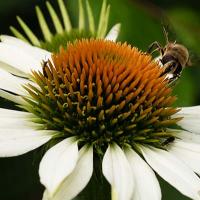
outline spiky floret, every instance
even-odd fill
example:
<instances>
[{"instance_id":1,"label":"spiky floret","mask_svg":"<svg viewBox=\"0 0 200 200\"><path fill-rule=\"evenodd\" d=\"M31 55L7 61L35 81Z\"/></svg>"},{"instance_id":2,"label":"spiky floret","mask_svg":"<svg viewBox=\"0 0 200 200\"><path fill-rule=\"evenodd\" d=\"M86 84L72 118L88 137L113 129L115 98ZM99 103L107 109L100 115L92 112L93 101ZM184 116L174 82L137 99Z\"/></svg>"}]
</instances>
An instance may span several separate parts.
<instances>
[{"instance_id":1,"label":"spiky floret","mask_svg":"<svg viewBox=\"0 0 200 200\"><path fill-rule=\"evenodd\" d=\"M103 0L102 6L99 19L98 26L95 26L95 21L92 8L91 7L88 0L84 1L83 5L83 0L79 0L79 16L78 27L73 27L67 10L63 1L64 0L57 0L59 5L60 13L58 14L54 9L52 5L47 1L46 4L49 14L52 20L54 26L55 32L50 29L44 15L39 6L36 6L36 12L41 31L44 39L40 40L32 31L26 23L18 16L17 19L20 26L25 34L23 34L14 27L12 25L10 28L12 32L16 37L34 45L45 49L54 52L58 52L60 46L65 46L66 42L70 41L74 41L75 39L86 38L104 38L107 32L108 24L110 9L110 5L107 5L106 0ZM61 12L62 20L58 17Z\"/></svg>"},{"instance_id":2,"label":"spiky floret","mask_svg":"<svg viewBox=\"0 0 200 200\"><path fill-rule=\"evenodd\" d=\"M44 62L43 73L34 71L32 74L34 82L39 86L28 85L24 88L30 93L31 98L25 98L27 102L31 105L27 107L28 110L35 113L42 121L46 129L60 130L62 137L76 136L81 142L93 144L98 151L102 151L106 148L108 143L117 142L120 146L129 145L134 146L135 143L147 143L163 149L163 143L171 137L170 133L166 133L166 128L177 123L179 118L172 119L171 115L177 112L177 109L170 107L177 97L171 96L172 89L168 86L168 82L162 74L163 70L158 64L153 61L151 57L126 44L116 43L110 41L90 39L92 40L82 40L68 44L67 49L61 49L59 53L52 55L52 61Z\"/></svg>"}]
</instances>

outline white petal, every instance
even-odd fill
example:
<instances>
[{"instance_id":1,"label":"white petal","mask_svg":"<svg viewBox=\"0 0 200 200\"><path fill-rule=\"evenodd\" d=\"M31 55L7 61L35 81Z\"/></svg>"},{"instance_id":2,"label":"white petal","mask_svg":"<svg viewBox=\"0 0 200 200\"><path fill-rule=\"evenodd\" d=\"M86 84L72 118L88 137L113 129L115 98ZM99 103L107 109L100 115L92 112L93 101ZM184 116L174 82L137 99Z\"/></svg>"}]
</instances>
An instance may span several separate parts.
<instances>
[{"instance_id":1,"label":"white petal","mask_svg":"<svg viewBox=\"0 0 200 200\"><path fill-rule=\"evenodd\" d=\"M135 182L135 189L134 194L132 198L132 200L144 200L148 199L153 200L161 200L161 192L159 184L157 179L153 171L146 163L136 152L131 149L127 149L126 151L126 155L131 167Z\"/></svg>"},{"instance_id":2,"label":"white petal","mask_svg":"<svg viewBox=\"0 0 200 200\"><path fill-rule=\"evenodd\" d=\"M0 126L0 130L3 131L3 129L15 129L12 131L19 129L17 130L23 129L27 129L31 128L36 130L39 129L41 130L43 128L43 124L35 123L31 121L31 120L35 118L35 116L33 114L25 112L11 110L5 109L1 109L0 107L0 122L1 120Z\"/></svg>"},{"instance_id":3,"label":"white petal","mask_svg":"<svg viewBox=\"0 0 200 200\"><path fill-rule=\"evenodd\" d=\"M17 47L19 49L21 49L31 55L36 59L40 61L44 60L48 60L51 56L51 53L43 49L36 47L33 46L15 37L10 36L6 35L1 35L0 38L3 43L11 45Z\"/></svg>"},{"instance_id":4,"label":"white petal","mask_svg":"<svg viewBox=\"0 0 200 200\"><path fill-rule=\"evenodd\" d=\"M78 150L77 141L72 137L66 139L49 149L45 154L40 164L39 171L40 178L40 182L46 187L50 196L54 196L53 195L59 186L63 181L73 170L75 168L78 157Z\"/></svg>"},{"instance_id":5,"label":"white petal","mask_svg":"<svg viewBox=\"0 0 200 200\"><path fill-rule=\"evenodd\" d=\"M30 129L23 129L17 130L9 129L9 126L8 129L0 129L0 157L10 157L20 155L28 152L32 150L37 148L50 140L55 134L55 132L51 131L38 131Z\"/></svg>"},{"instance_id":6,"label":"white petal","mask_svg":"<svg viewBox=\"0 0 200 200\"><path fill-rule=\"evenodd\" d=\"M37 59L29 52L27 52L24 50L6 43L0 43L0 61L9 65L15 68L24 72L25 73L30 73L32 69L33 70L41 70L41 66L42 60Z\"/></svg>"},{"instance_id":7,"label":"white petal","mask_svg":"<svg viewBox=\"0 0 200 200\"><path fill-rule=\"evenodd\" d=\"M200 180L196 175L190 168L185 165L185 163L178 159L170 153L169 152L151 147L148 148L143 146L139 146L142 152L144 157L148 163L162 178L168 182L178 190L185 195L193 199L200 199Z\"/></svg>"},{"instance_id":8,"label":"white petal","mask_svg":"<svg viewBox=\"0 0 200 200\"><path fill-rule=\"evenodd\" d=\"M195 143L181 140L177 139L171 144L175 143L173 144L177 144L175 145L181 147L179 148L184 148L195 152L199 152L200 154L200 144L199 143ZM169 146L170 148L170 145Z\"/></svg>"},{"instance_id":9,"label":"white petal","mask_svg":"<svg viewBox=\"0 0 200 200\"><path fill-rule=\"evenodd\" d=\"M199 115L200 110L200 106L193 106L189 107L182 107L181 110L176 114L184 113L185 114L189 114L190 116L191 113Z\"/></svg>"},{"instance_id":10,"label":"white petal","mask_svg":"<svg viewBox=\"0 0 200 200\"><path fill-rule=\"evenodd\" d=\"M23 128L27 129L31 128L32 129L38 129L39 127L43 127L43 124L42 124L31 122L35 119L37 119L37 115L36 117L34 114L22 111L12 110L8 109L0 108L0 122L1 120L0 126L0 130L5 129L23 129ZM42 130L41 128L40 130Z\"/></svg>"},{"instance_id":11,"label":"white petal","mask_svg":"<svg viewBox=\"0 0 200 200\"><path fill-rule=\"evenodd\" d=\"M0 97L1 97L8 100L20 105L26 105L27 103L21 96L15 95L0 89Z\"/></svg>"},{"instance_id":12,"label":"white petal","mask_svg":"<svg viewBox=\"0 0 200 200\"><path fill-rule=\"evenodd\" d=\"M23 72L22 70L15 68L14 67L0 61L0 68L3 69L8 72L20 77L24 77L27 78L30 76L28 74Z\"/></svg>"},{"instance_id":13,"label":"white petal","mask_svg":"<svg viewBox=\"0 0 200 200\"><path fill-rule=\"evenodd\" d=\"M109 32L105 38L106 40L110 40L115 42L116 41L119 34L121 28L121 24L117 23L119 24L114 25Z\"/></svg>"},{"instance_id":14,"label":"white petal","mask_svg":"<svg viewBox=\"0 0 200 200\"><path fill-rule=\"evenodd\" d=\"M194 106L192 107L185 107L181 108L181 110L177 113L172 116L175 117L183 117L183 119L176 123L184 129L192 132L200 134L200 106Z\"/></svg>"},{"instance_id":15,"label":"white petal","mask_svg":"<svg viewBox=\"0 0 200 200\"><path fill-rule=\"evenodd\" d=\"M0 118L9 117L23 118L35 116L32 114L27 112L14 110L2 108L0 108Z\"/></svg>"},{"instance_id":16,"label":"white petal","mask_svg":"<svg viewBox=\"0 0 200 200\"><path fill-rule=\"evenodd\" d=\"M59 187L53 197L48 199L54 200L70 200L77 196L85 187L88 183L92 175L93 169L93 148L91 147L89 148L85 146L79 151L79 156L78 161L75 168L71 174L67 177ZM45 199L47 200L48 198L48 196L49 195L45 194Z\"/></svg>"},{"instance_id":17,"label":"white petal","mask_svg":"<svg viewBox=\"0 0 200 200\"><path fill-rule=\"evenodd\" d=\"M200 143L200 135L196 133L192 133L187 131L182 130L170 129L169 128L170 134L171 134L175 136L176 137L188 142L196 143Z\"/></svg>"},{"instance_id":18,"label":"white petal","mask_svg":"<svg viewBox=\"0 0 200 200\"><path fill-rule=\"evenodd\" d=\"M39 124L28 121L25 119L9 118L3 118L2 120L1 118L0 130L7 129L11 129L9 130L13 129L18 130L23 129L27 129L31 128L36 130L40 128L41 127L42 129L43 125L41 124Z\"/></svg>"},{"instance_id":19,"label":"white petal","mask_svg":"<svg viewBox=\"0 0 200 200\"><path fill-rule=\"evenodd\" d=\"M133 177L130 166L124 153L120 147L116 144L111 144L108 148L104 156L103 161L102 167L103 173L106 178L111 185L112 187L112 191L113 193L113 189L117 194L117 199L120 200L130 200L132 196L134 187Z\"/></svg>"},{"instance_id":20,"label":"white petal","mask_svg":"<svg viewBox=\"0 0 200 200\"><path fill-rule=\"evenodd\" d=\"M26 95L27 93L23 87L21 86L24 85L30 82L29 80L22 78L21 78L14 76L2 69L0 69L0 89L1 89L17 94L22 95Z\"/></svg>"},{"instance_id":21,"label":"white petal","mask_svg":"<svg viewBox=\"0 0 200 200\"><path fill-rule=\"evenodd\" d=\"M172 144L168 146L168 151L175 155L183 161L194 171L199 174L200 174L200 143L198 146L198 151L195 151L197 147L197 144L188 143L183 141L177 140L176 141L172 143Z\"/></svg>"}]
</instances>

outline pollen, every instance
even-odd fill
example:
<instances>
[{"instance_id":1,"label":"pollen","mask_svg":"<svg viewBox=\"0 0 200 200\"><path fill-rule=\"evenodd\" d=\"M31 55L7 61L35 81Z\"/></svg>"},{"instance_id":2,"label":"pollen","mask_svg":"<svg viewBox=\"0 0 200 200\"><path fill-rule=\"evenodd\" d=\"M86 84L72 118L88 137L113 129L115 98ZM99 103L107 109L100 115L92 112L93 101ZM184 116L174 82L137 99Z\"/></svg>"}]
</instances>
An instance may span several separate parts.
<instances>
[{"instance_id":1,"label":"pollen","mask_svg":"<svg viewBox=\"0 0 200 200\"><path fill-rule=\"evenodd\" d=\"M25 88L30 93L30 98L25 98L28 103L32 106L32 112L40 118L47 129L56 130L60 131L62 137L76 136L84 143L89 143L102 150L110 143L114 141L122 146L127 144L132 146L136 143L147 143L156 146L160 146L171 137L166 131L167 128L175 125L181 118L173 118L170 116L179 111L171 106L177 98L171 95L172 89L169 85L167 80L163 74L163 69L153 60L151 56L125 43L116 43L104 40L79 40L73 43L69 43L66 48L60 49L60 52L52 55L52 59L44 63L42 72L36 71L31 72L33 79L37 86L33 85L26 85Z\"/></svg>"}]
</instances>

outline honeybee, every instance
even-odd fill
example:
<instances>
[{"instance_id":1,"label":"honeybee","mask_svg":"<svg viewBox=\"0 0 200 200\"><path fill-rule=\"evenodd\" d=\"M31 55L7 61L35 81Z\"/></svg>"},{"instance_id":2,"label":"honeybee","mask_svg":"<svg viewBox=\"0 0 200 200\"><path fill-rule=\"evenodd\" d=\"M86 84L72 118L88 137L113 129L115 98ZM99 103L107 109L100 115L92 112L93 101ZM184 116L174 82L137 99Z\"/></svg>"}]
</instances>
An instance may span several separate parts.
<instances>
[{"instance_id":1,"label":"honeybee","mask_svg":"<svg viewBox=\"0 0 200 200\"><path fill-rule=\"evenodd\" d=\"M172 42L170 42L168 38L168 34L165 29L163 29L166 41L166 45L164 47L157 41L153 42L149 47L148 52L152 54L157 51L161 54L160 55L157 60L160 62L160 63L165 69L162 75L167 75L166 77L169 81L169 83L171 83L175 81L179 78L180 78L182 72L185 67L190 66L191 66L191 63L188 49L183 45L181 44L176 43L176 41Z\"/></svg>"}]
</instances>

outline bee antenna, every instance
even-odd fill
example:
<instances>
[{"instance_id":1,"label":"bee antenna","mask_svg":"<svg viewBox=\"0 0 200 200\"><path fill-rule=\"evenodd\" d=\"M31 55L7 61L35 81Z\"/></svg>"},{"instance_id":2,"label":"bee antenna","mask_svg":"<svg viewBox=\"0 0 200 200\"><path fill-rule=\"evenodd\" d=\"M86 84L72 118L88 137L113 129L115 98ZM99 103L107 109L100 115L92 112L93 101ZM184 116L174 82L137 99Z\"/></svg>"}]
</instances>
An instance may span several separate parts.
<instances>
[{"instance_id":1,"label":"bee antenna","mask_svg":"<svg viewBox=\"0 0 200 200\"><path fill-rule=\"evenodd\" d=\"M169 43L168 34L168 33L163 25L163 32L165 37L166 43L167 45Z\"/></svg>"}]
</instances>

